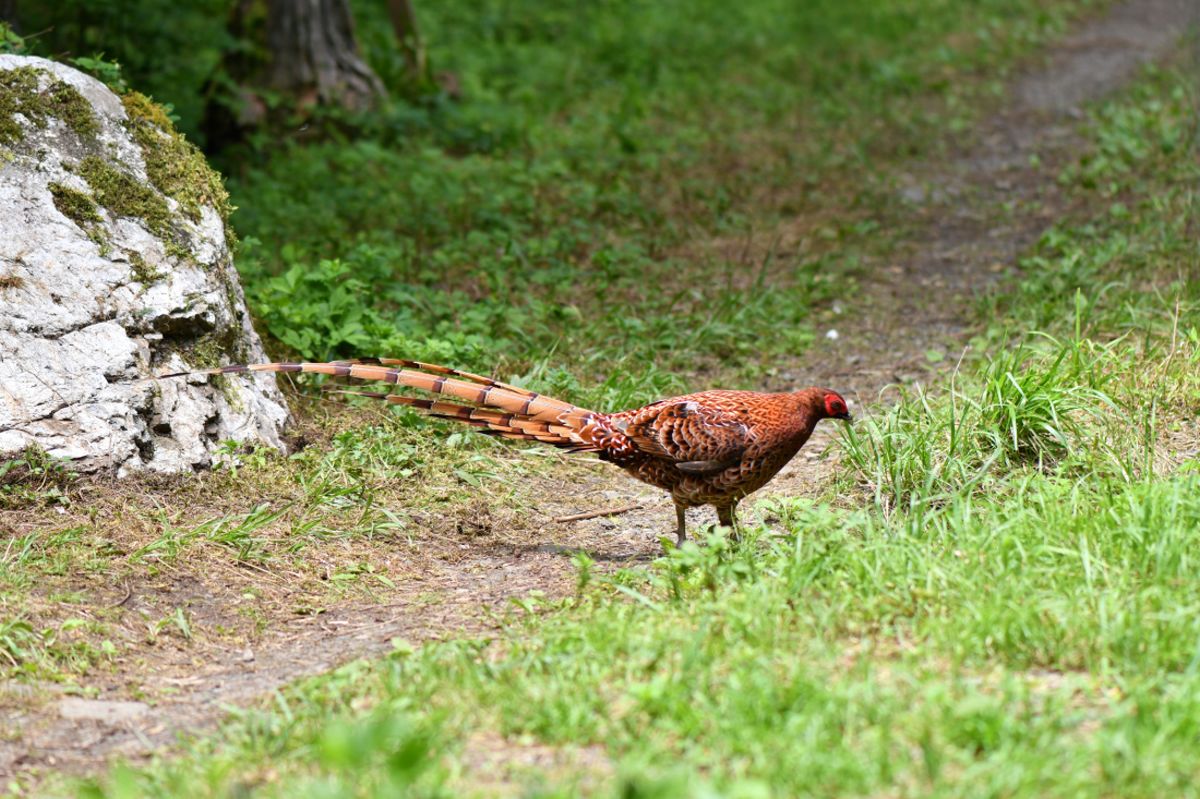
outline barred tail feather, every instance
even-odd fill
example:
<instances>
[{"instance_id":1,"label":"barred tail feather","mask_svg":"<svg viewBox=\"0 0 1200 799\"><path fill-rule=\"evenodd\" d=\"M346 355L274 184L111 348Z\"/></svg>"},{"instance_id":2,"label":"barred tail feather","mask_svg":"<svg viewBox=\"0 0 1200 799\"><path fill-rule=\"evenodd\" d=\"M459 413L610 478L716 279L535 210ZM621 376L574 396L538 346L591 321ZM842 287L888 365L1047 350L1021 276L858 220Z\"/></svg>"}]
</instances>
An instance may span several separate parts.
<instances>
[{"instance_id":1,"label":"barred tail feather","mask_svg":"<svg viewBox=\"0 0 1200 799\"><path fill-rule=\"evenodd\" d=\"M576 431L567 426L539 421L515 414L441 401L430 400L380 392L369 392L336 390L331 393L371 398L424 411L433 417L453 420L479 428L479 432L519 440L531 440L579 451L592 451L597 447L585 443Z\"/></svg>"},{"instance_id":2,"label":"barred tail feather","mask_svg":"<svg viewBox=\"0 0 1200 799\"><path fill-rule=\"evenodd\" d=\"M456 377L474 383L503 389L525 396L534 395L535 392L509 384L497 381L492 378L475 374L441 365L405 359L383 358L361 358L336 362L351 365L358 364L369 365L398 366L436 374Z\"/></svg>"},{"instance_id":3,"label":"barred tail feather","mask_svg":"<svg viewBox=\"0 0 1200 799\"><path fill-rule=\"evenodd\" d=\"M597 449L584 430L601 415L577 406L483 376L439 365L401 359L371 359L321 363L271 363L234 365L198 371L161 375L160 379L190 375L223 375L256 372L311 373L383 382L449 396L479 406L475 407L449 402L424 400L379 392L350 392L428 411L433 415L457 420L481 428L481 432L511 438L536 441L575 449L592 450Z\"/></svg>"}]
</instances>

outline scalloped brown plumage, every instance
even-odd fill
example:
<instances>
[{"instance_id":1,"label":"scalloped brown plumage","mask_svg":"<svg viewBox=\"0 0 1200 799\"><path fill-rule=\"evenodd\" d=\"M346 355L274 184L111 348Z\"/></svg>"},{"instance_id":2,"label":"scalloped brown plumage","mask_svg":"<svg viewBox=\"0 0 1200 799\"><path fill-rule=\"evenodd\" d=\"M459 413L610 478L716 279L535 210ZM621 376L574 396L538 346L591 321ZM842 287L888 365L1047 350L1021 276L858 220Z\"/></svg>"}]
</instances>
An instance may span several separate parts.
<instances>
[{"instance_id":1,"label":"scalloped brown plumage","mask_svg":"<svg viewBox=\"0 0 1200 799\"><path fill-rule=\"evenodd\" d=\"M532 440L576 451L593 452L643 481L669 492L677 509L677 542L686 540L686 508L713 504L723 525L734 526L734 508L742 498L762 487L800 450L821 418L850 419L845 398L830 389L814 387L791 393L714 390L665 399L639 408L613 413L595 412L486 377L443 366L401 359L365 359L324 363L273 363L227 366L193 374L228 374L252 371L306 372L384 382L450 396L473 404L467 405L380 392L348 392L410 407L475 426L485 433L520 440Z\"/></svg>"}]
</instances>

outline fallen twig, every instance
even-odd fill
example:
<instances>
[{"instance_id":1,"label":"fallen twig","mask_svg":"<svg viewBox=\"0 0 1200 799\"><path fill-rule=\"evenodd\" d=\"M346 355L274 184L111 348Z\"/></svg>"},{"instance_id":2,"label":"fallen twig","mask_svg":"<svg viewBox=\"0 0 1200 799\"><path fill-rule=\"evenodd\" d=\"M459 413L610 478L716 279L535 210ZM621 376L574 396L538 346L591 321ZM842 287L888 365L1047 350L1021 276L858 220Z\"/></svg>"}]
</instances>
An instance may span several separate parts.
<instances>
[{"instance_id":1,"label":"fallen twig","mask_svg":"<svg viewBox=\"0 0 1200 799\"><path fill-rule=\"evenodd\" d=\"M118 608L123 606L133 595L131 584L126 584L126 592L123 598L118 602L110 606L110 608Z\"/></svg>"},{"instance_id":2,"label":"fallen twig","mask_svg":"<svg viewBox=\"0 0 1200 799\"><path fill-rule=\"evenodd\" d=\"M558 523L566 523L590 519L600 517L618 515L642 508L642 504L632 504L619 508L594 511L554 518L552 521Z\"/></svg>"}]
</instances>

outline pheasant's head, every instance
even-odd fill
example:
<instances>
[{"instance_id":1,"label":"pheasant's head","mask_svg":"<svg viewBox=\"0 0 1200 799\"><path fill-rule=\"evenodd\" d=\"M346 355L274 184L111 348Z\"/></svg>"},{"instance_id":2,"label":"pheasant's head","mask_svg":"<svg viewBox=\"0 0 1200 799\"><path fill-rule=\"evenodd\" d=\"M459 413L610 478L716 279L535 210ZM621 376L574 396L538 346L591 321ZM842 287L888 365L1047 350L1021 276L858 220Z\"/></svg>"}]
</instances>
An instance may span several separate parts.
<instances>
[{"instance_id":1,"label":"pheasant's head","mask_svg":"<svg viewBox=\"0 0 1200 799\"><path fill-rule=\"evenodd\" d=\"M847 403L841 395L831 390L823 389L822 402L823 418L832 418L842 420L850 421L852 417L849 411Z\"/></svg>"}]
</instances>

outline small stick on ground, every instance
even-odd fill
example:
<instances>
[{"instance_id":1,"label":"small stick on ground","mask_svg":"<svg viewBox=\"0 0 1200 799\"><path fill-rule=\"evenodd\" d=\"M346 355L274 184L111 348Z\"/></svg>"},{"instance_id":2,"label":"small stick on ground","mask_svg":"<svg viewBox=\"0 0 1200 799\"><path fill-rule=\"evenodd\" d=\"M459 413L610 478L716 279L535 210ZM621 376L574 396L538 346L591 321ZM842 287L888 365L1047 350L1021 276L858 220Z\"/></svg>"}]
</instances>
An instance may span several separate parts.
<instances>
[{"instance_id":1,"label":"small stick on ground","mask_svg":"<svg viewBox=\"0 0 1200 799\"><path fill-rule=\"evenodd\" d=\"M118 608L123 606L133 595L132 584L126 584L126 592L123 598L115 604L108 606L111 608Z\"/></svg>"},{"instance_id":2,"label":"small stick on ground","mask_svg":"<svg viewBox=\"0 0 1200 799\"><path fill-rule=\"evenodd\" d=\"M632 504L620 508L595 511L560 517L557 517L551 520L557 523L566 523L607 516L619 515L644 507L640 504Z\"/></svg>"}]
</instances>

